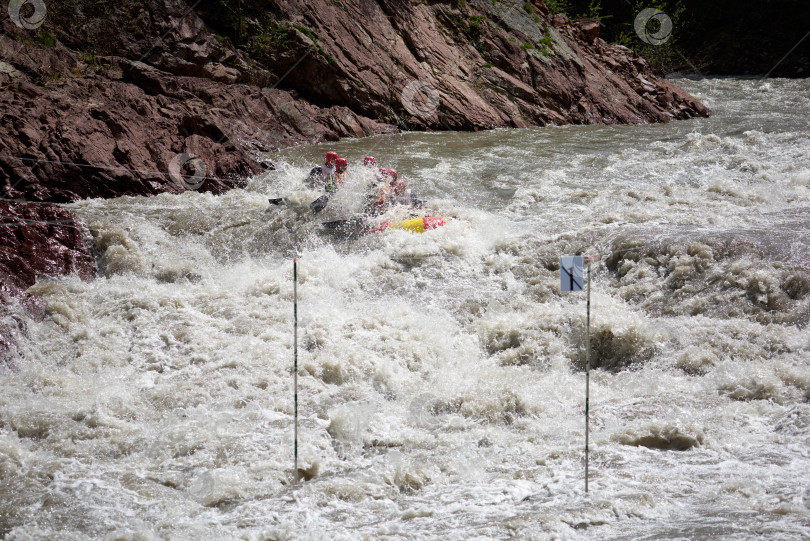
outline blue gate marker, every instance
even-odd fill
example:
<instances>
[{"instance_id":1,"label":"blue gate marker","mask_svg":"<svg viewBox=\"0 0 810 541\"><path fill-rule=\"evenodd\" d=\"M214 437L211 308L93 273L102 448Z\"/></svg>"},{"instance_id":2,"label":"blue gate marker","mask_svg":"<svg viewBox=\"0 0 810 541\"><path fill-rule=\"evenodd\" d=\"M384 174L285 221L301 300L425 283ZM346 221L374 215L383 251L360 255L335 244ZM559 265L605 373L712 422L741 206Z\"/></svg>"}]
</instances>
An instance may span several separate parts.
<instances>
[{"instance_id":1,"label":"blue gate marker","mask_svg":"<svg viewBox=\"0 0 810 541\"><path fill-rule=\"evenodd\" d=\"M579 256L560 256L560 288L562 292L579 291L583 291L583 257Z\"/></svg>"}]
</instances>

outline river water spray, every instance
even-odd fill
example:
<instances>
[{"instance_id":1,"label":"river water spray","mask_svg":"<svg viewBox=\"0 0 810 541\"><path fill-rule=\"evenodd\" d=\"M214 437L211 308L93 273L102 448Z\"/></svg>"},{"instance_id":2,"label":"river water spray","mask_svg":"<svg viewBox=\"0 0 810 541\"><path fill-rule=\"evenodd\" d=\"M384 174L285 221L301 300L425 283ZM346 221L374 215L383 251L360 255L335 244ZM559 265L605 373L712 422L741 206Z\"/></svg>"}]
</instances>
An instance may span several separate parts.
<instances>
[{"instance_id":1,"label":"river water spray","mask_svg":"<svg viewBox=\"0 0 810 541\"><path fill-rule=\"evenodd\" d=\"M91 229L99 253L100 277L87 283L76 277L41 280L30 290L48 300L47 318L30 324L24 359L0 376L0 534L9 539L403 539L407 538L638 539L806 539L810 534L810 234L810 80L679 80L718 114L713 118L644 126L572 126L473 133L411 133L287 150L272 156L278 169L220 197L197 193L84 201L69 205ZM434 214L452 219L445 227L419 235L396 231L346 237L324 229L319 223L349 217L363 205L362 157L371 153L382 166L395 167ZM593 270L590 493L584 494L584 295L559 292L559 255L602 255ZM352 179L317 217L305 206L312 198L300 179L332 148L349 159ZM293 484L293 257L299 257L299 485ZM269 208L267 198L284 196L288 204Z\"/></svg>"}]
</instances>

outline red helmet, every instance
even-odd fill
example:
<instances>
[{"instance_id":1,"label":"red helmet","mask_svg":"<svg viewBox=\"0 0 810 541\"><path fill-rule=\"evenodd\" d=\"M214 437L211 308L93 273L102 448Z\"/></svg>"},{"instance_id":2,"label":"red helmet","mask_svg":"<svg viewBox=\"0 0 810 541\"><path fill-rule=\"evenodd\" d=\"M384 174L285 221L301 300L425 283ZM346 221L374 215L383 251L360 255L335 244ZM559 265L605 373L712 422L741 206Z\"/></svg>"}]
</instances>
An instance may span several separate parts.
<instances>
[{"instance_id":1,"label":"red helmet","mask_svg":"<svg viewBox=\"0 0 810 541\"><path fill-rule=\"evenodd\" d=\"M397 193L401 193L405 191L406 187L405 181L395 180L393 184L393 188Z\"/></svg>"},{"instance_id":2,"label":"red helmet","mask_svg":"<svg viewBox=\"0 0 810 541\"><path fill-rule=\"evenodd\" d=\"M386 176L390 175L389 174L389 170L385 168L379 168L378 171L381 175Z\"/></svg>"},{"instance_id":3,"label":"red helmet","mask_svg":"<svg viewBox=\"0 0 810 541\"><path fill-rule=\"evenodd\" d=\"M367 156L364 158L363 165L366 166L372 167L376 166L376 159L372 156Z\"/></svg>"},{"instance_id":4,"label":"red helmet","mask_svg":"<svg viewBox=\"0 0 810 541\"><path fill-rule=\"evenodd\" d=\"M347 159L343 158L337 158L335 162L337 171L345 171L348 165L348 163Z\"/></svg>"},{"instance_id":5,"label":"red helmet","mask_svg":"<svg viewBox=\"0 0 810 541\"><path fill-rule=\"evenodd\" d=\"M329 165L335 163L335 162L338 158L338 153L337 153L333 151L330 151L326 153L326 157L325 161L326 165Z\"/></svg>"},{"instance_id":6,"label":"red helmet","mask_svg":"<svg viewBox=\"0 0 810 541\"><path fill-rule=\"evenodd\" d=\"M390 176L395 180L399 177L398 176L396 169L388 169L387 171Z\"/></svg>"}]
</instances>

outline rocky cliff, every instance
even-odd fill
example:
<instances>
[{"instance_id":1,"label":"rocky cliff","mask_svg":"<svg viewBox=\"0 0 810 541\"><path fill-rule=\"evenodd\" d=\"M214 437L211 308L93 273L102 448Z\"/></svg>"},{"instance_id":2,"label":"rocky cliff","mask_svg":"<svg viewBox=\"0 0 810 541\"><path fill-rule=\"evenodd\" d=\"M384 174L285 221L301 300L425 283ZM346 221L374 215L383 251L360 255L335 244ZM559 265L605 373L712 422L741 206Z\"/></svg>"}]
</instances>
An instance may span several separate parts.
<instances>
[{"instance_id":1,"label":"rocky cliff","mask_svg":"<svg viewBox=\"0 0 810 541\"><path fill-rule=\"evenodd\" d=\"M223 1L195 11L183 0L112 1L50 3L38 28L21 28L37 15L22 13L19 20L4 19L0 39L0 98L4 104L0 140L0 193L7 198L62 202L80 198L181 191L190 187L216 192L230 189L260 170L261 153L278 147L409 129L475 129L569 123L633 123L658 122L709 114L701 104L666 80L654 76L644 60L624 47L609 45L599 38L599 23L571 23L562 15L551 18L543 4L485 0L437 2L380 0L300 1Z\"/></svg>"},{"instance_id":2,"label":"rocky cliff","mask_svg":"<svg viewBox=\"0 0 810 541\"><path fill-rule=\"evenodd\" d=\"M543 3L483 0L456 2L345 1L339 2L286 0L261 2L265 13L248 13L265 22L256 25L275 36L283 28L292 29L264 51L266 61L288 75L282 83L316 104L340 103L363 115L408 129L454 129L465 130L570 123L632 123L659 122L708 114L692 97L652 73L645 61L624 47L609 45L599 38L599 23L594 20L571 24L564 15L552 18ZM303 59L296 69L291 69L295 58Z\"/></svg>"}]
</instances>

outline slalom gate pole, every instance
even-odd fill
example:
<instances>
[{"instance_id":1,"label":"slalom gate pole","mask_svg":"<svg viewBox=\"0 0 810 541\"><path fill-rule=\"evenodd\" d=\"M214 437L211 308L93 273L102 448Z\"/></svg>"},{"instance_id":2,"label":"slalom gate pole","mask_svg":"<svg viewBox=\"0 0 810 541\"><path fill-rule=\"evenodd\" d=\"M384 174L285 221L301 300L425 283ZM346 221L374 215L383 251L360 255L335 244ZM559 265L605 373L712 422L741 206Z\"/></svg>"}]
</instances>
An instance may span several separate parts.
<instances>
[{"instance_id":1,"label":"slalom gate pole","mask_svg":"<svg viewBox=\"0 0 810 541\"><path fill-rule=\"evenodd\" d=\"M295 483L299 483L298 456L298 367L298 318L297 301L298 297L297 292L297 258L294 258L293 265L294 299L294 384L294 461Z\"/></svg>"},{"instance_id":2,"label":"slalom gate pole","mask_svg":"<svg viewBox=\"0 0 810 541\"><path fill-rule=\"evenodd\" d=\"M589 382L590 360L590 303L591 281L591 263L590 258L587 258L587 291L586 314L586 390L585 413L585 492L588 493L588 478L589 456Z\"/></svg>"}]
</instances>

